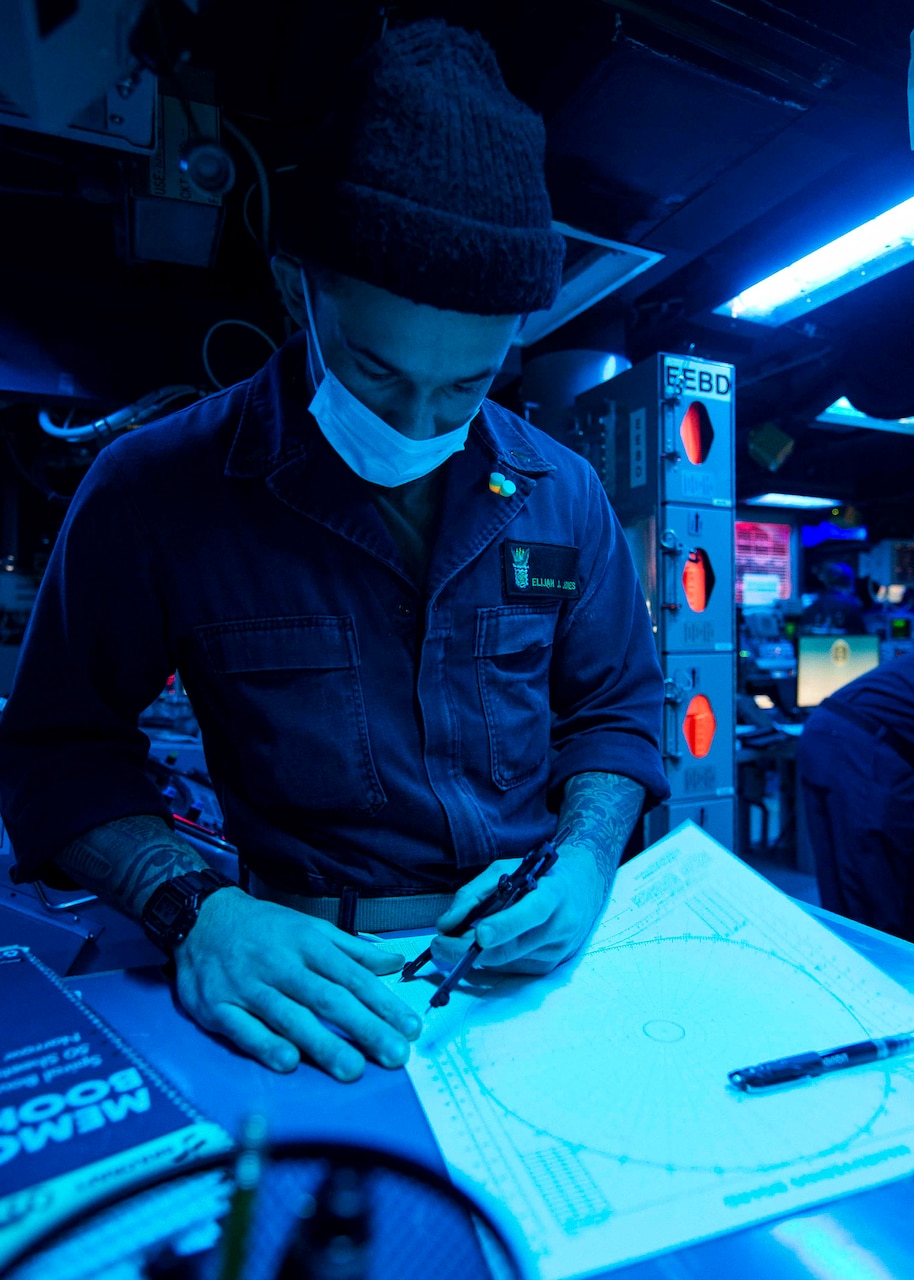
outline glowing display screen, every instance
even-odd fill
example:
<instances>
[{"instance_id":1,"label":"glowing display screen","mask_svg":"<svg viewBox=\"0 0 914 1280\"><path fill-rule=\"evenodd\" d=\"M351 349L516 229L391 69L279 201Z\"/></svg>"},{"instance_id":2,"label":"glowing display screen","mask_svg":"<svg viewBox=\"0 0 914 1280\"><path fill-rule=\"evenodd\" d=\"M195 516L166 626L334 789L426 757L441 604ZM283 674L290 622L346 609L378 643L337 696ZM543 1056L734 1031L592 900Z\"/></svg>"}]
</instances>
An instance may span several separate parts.
<instances>
[{"instance_id":1,"label":"glowing display screen","mask_svg":"<svg viewBox=\"0 0 914 1280\"><path fill-rule=\"evenodd\" d=\"M778 599L788 599L792 594L791 544L791 525L748 521L736 521L735 527L736 604L742 604L745 574L775 575L778 583Z\"/></svg>"}]
</instances>

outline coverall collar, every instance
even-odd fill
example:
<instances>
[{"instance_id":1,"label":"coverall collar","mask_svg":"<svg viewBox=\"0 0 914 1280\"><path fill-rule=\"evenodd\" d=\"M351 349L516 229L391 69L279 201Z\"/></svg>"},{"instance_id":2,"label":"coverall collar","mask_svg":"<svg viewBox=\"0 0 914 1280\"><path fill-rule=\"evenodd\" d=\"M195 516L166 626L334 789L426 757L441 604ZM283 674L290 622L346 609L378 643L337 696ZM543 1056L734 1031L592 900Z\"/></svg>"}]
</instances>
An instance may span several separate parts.
<instances>
[{"instance_id":1,"label":"coverall collar","mask_svg":"<svg viewBox=\"0 0 914 1280\"><path fill-rule=\"evenodd\" d=\"M247 478L270 475L289 462L313 450L319 433L307 409L313 392L307 372L307 337L303 330L288 340L257 374L250 380L239 425L228 456L225 472L228 477ZM502 412L497 404L486 400L470 427L491 457L493 470L505 468L532 477L554 470L554 466L541 456L532 438L520 429L512 415Z\"/></svg>"},{"instance_id":2,"label":"coverall collar","mask_svg":"<svg viewBox=\"0 0 914 1280\"><path fill-rule=\"evenodd\" d=\"M306 345L303 335L295 335L249 383L240 423L224 471L231 478L264 478L270 491L288 506L350 541L407 580L412 581L374 504L373 487L354 473L328 444L308 412L311 390L306 371ZM424 589L430 598L507 527L536 487L536 478L556 469L541 455L534 442L499 405L486 401L471 425L466 448L447 461L440 524L451 531L445 545L436 544ZM487 479L494 470L515 482L516 491L510 498L491 493Z\"/></svg>"}]
</instances>

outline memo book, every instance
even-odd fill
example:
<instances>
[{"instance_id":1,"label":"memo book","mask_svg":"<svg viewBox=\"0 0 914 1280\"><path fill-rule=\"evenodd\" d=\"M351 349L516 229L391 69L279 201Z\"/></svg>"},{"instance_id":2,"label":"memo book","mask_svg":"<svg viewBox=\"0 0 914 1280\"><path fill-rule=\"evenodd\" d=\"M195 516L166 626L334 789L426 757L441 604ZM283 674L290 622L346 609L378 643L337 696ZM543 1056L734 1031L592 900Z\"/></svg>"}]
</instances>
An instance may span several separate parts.
<instances>
[{"instance_id":1,"label":"memo book","mask_svg":"<svg viewBox=\"0 0 914 1280\"><path fill-rule=\"evenodd\" d=\"M228 1132L199 1113L26 947L0 947L0 1269L62 1219L108 1195L232 1147Z\"/></svg>"}]
</instances>

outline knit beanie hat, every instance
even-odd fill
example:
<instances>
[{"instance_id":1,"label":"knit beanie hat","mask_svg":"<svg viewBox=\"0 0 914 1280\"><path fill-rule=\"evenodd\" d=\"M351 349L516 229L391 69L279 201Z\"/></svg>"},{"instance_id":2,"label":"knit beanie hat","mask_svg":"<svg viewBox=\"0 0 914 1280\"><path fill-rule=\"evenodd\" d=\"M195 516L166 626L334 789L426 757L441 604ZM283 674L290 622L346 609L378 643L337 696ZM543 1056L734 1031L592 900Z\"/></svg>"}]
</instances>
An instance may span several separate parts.
<instances>
[{"instance_id":1,"label":"knit beanie hat","mask_svg":"<svg viewBox=\"0 0 914 1280\"><path fill-rule=\"evenodd\" d=\"M551 208L544 178L545 131L540 117L507 90L493 53L482 37L435 18L392 28L352 66L338 105L309 145L301 163L278 195L277 239L282 250L413 300L443 309L483 315L524 314L551 306L560 286L565 241L551 227Z\"/></svg>"}]
</instances>

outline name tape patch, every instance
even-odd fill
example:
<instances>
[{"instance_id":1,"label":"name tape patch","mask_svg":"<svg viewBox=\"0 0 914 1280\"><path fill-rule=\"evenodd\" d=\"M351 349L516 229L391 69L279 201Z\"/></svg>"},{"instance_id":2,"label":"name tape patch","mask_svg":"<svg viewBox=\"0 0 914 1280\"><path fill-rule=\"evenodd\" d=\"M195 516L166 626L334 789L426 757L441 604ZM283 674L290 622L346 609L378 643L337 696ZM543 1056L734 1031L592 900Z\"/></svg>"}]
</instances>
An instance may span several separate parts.
<instances>
[{"instance_id":1,"label":"name tape patch","mask_svg":"<svg viewBox=\"0 0 914 1280\"><path fill-rule=\"evenodd\" d=\"M513 598L529 597L574 598L581 596L582 584L577 567L578 553L576 548L535 542L506 541L502 545L503 551L504 580L506 596Z\"/></svg>"}]
</instances>

